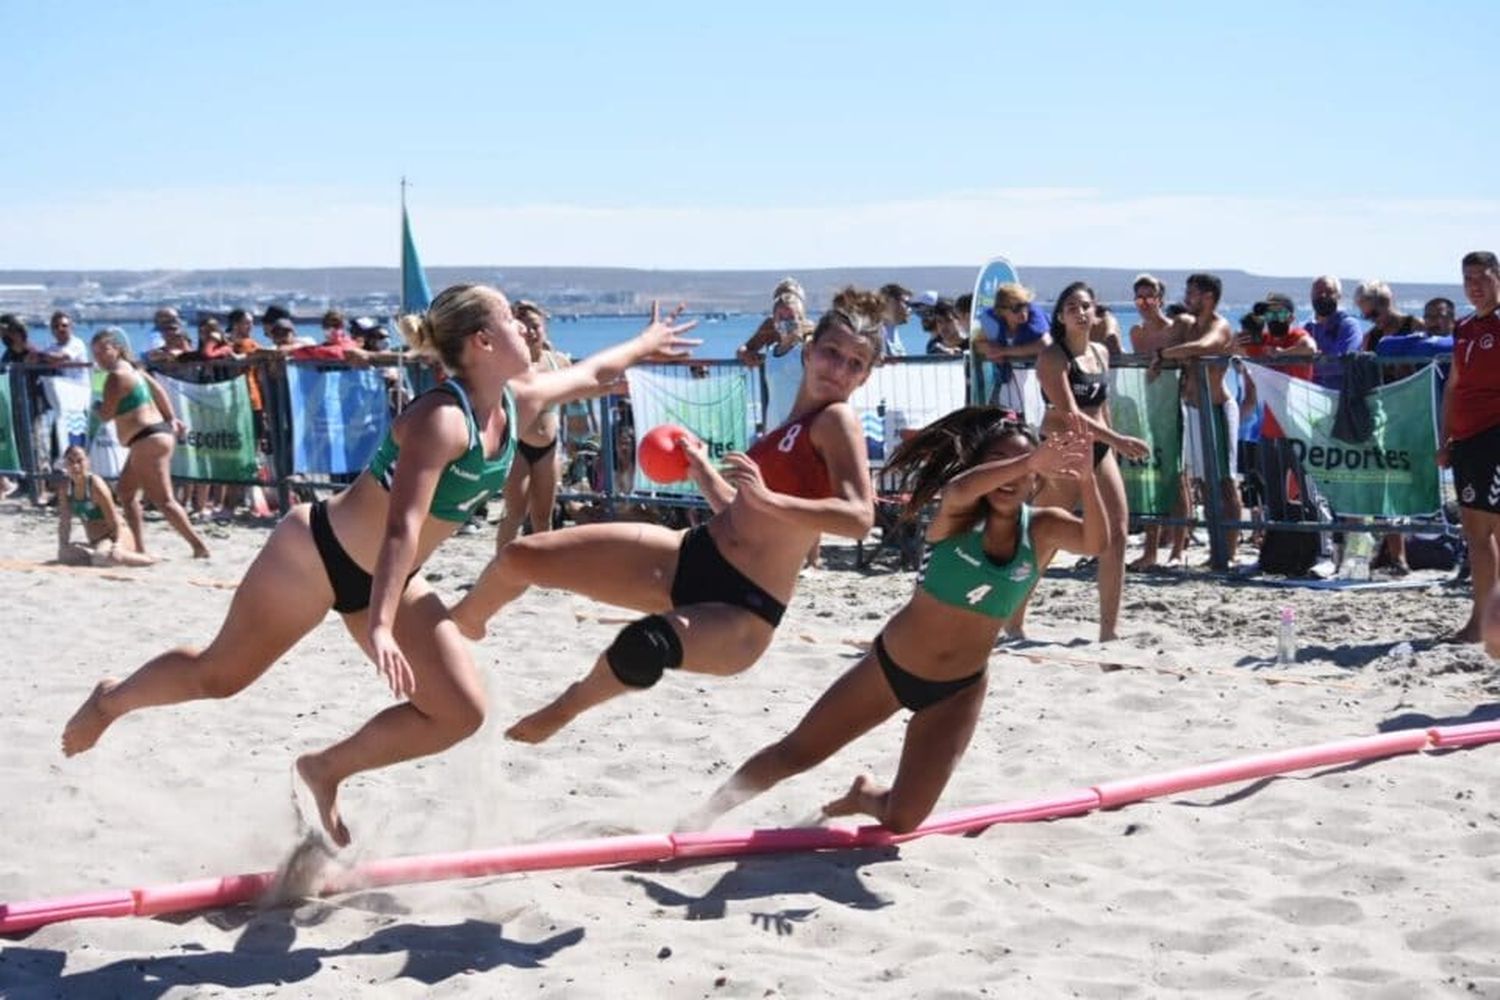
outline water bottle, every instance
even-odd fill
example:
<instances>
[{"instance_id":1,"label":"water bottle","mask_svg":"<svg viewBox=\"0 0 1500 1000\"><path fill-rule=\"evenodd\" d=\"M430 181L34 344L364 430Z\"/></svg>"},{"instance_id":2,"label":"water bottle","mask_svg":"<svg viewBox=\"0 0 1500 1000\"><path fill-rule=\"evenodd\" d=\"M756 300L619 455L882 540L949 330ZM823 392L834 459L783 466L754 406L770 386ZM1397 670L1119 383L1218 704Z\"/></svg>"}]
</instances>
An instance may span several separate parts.
<instances>
[{"instance_id":1,"label":"water bottle","mask_svg":"<svg viewBox=\"0 0 1500 1000\"><path fill-rule=\"evenodd\" d=\"M1277 648L1277 664L1288 665L1296 662L1295 610L1291 607L1283 607L1280 612L1280 621Z\"/></svg>"},{"instance_id":2,"label":"water bottle","mask_svg":"<svg viewBox=\"0 0 1500 1000\"><path fill-rule=\"evenodd\" d=\"M1370 565L1374 544L1373 536L1362 530L1347 532L1345 538L1344 577L1352 581L1367 581L1371 578Z\"/></svg>"}]
</instances>

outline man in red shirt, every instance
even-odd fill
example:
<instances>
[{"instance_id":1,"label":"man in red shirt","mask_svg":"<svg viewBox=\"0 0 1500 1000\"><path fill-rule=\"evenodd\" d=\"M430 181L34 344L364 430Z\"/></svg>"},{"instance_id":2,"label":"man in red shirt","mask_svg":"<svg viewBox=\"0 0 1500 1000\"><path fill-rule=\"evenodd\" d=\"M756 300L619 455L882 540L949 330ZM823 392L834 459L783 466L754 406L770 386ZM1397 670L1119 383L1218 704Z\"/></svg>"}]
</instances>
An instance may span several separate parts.
<instances>
[{"instance_id":1,"label":"man in red shirt","mask_svg":"<svg viewBox=\"0 0 1500 1000\"><path fill-rule=\"evenodd\" d=\"M1317 354L1316 343L1307 331L1295 325L1295 308L1292 299L1284 293L1268 293L1263 303L1257 303L1257 314L1265 323L1264 333L1258 338L1247 334L1240 335L1238 345L1245 356L1254 359L1285 359L1298 356L1313 356ZM1310 363L1276 365L1274 369L1294 378L1313 381L1314 366ZM1263 440L1285 437L1268 406L1262 414L1261 436ZM1245 408L1254 407L1256 400L1254 383L1246 379Z\"/></svg>"},{"instance_id":2,"label":"man in red shirt","mask_svg":"<svg viewBox=\"0 0 1500 1000\"><path fill-rule=\"evenodd\" d=\"M1285 511L1285 503L1302 499L1296 472L1296 454L1287 444L1284 433L1269 405L1262 407L1258 441L1246 445L1245 463L1247 476L1258 486L1262 513L1278 516ZM1316 342L1308 332L1295 324L1295 305L1289 295L1272 292L1255 305L1236 343L1239 352L1250 359L1280 361L1294 357L1311 357L1317 354ZM1308 381L1314 381L1314 365L1309 363L1277 363L1270 367L1293 378ZM1256 406L1258 398L1254 381L1244 378L1244 406L1247 411Z\"/></svg>"},{"instance_id":3,"label":"man in red shirt","mask_svg":"<svg viewBox=\"0 0 1500 1000\"><path fill-rule=\"evenodd\" d=\"M1477 251L1465 255L1461 262L1465 295L1475 311L1456 324L1452 371L1445 388L1438 465L1452 468L1472 570L1473 606L1467 624L1443 641L1462 643L1480 642L1485 604L1497 582L1497 539L1500 535L1500 314L1500 261L1493 252Z\"/></svg>"}]
</instances>

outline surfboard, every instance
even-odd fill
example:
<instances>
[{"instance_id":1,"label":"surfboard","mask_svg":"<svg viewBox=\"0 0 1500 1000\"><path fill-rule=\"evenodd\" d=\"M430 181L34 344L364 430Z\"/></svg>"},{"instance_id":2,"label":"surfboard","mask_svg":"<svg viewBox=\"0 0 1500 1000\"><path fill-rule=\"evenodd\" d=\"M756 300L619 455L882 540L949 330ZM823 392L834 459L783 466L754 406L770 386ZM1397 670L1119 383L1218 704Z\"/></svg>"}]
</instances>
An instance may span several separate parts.
<instances>
[{"instance_id":1,"label":"surfboard","mask_svg":"<svg viewBox=\"0 0 1500 1000\"><path fill-rule=\"evenodd\" d=\"M1033 369L1012 369L1006 385L998 385L1005 368L971 353L970 360L970 398L974 403L1010 406L1021 411L1030 424L1039 425L1044 409L1039 383ZM999 339L999 325L990 313L995 301L996 289L1003 283L1020 283L1019 273L1006 257L996 256L987 261L979 270L974 289L970 328L971 344L978 335L993 341Z\"/></svg>"},{"instance_id":2,"label":"surfboard","mask_svg":"<svg viewBox=\"0 0 1500 1000\"><path fill-rule=\"evenodd\" d=\"M1018 273L1007 257L997 256L985 262L978 271L974 288L969 335L972 343L979 337L994 341L998 336L998 327L989 313L994 304L996 288L1003 283L1020 281ZM995 389L998 367L981 356L971 354L971 400L976 403L990 402Z\"/></svg>"}]
</instances>

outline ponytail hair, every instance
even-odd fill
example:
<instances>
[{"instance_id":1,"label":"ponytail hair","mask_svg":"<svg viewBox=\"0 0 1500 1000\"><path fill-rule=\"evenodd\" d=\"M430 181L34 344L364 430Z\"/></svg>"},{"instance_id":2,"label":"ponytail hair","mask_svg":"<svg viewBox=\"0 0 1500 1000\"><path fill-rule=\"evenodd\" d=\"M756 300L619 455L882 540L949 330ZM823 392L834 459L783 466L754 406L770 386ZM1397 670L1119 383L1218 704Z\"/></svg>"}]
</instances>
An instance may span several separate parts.
<instances>
[{"instance_id":1,"label":"ponytail hair","mask_svg":"<svg viewBox=\"0 0 1500 1000\"><path fill-rule=\"evenodd\" d=\"M820 318L809 339L814 343L836 325L846 328L852 334L865 340L872 349L871 367L878 365L883 355L884 343L883 321L884 301L878 293L849 286L834 295L831 308Z\"/></svg>"},{"instance_id":2,"label":"ponytail hair","mask_svg":"<svg viewBox=\"0 0 1500 1000\"><path fill-rule=\"evenodd\" d=\"M491 323L497 306L505 303L504 297L497 290L479 284L460 284L447 287L435 297L425 312L400 315L395 324L412 350L438 360L450 373L461 374L464 340Z\"/></svg>"},{"instance_id":3,"label":"ponytail hair","mask_svg":"<svg viewBox=\"0 0 1500 1000\"><path fill-rule=\"evenodd\" d=\"M106 343L114 347L125 361L133 366L136 366L136 359L132 348L123 330L117 326L106 326L97 331L92 339L91 344Z\"/></svg>"},{"instance_id":4,"label":"ponytail hair","mask_svg":"<svg viewBox=\"0 0 1500 1000\"><path fill-rule=\"evenodd\" d=\"M898 447L884 468L896 474L909 498L901 513L901 520L913 521L949 480L983 462L985 455L995 443L1014 435L1022 436L1034 446L1040 442L1037 432L1016 411L990 406L968 406L952 412L923 428Z\"/></svg>"}]
</instances>

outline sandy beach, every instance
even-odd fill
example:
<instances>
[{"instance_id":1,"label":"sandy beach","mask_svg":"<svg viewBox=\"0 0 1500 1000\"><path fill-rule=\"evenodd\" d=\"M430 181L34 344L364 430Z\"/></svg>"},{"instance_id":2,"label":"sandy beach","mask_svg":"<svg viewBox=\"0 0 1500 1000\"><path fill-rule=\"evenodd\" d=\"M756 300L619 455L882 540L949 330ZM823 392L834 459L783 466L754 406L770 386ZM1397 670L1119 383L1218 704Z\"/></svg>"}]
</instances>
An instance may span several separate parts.
<instances>
[{"instance_id":1,"label":"sandy beach","mask_svg":"<svg viewBox=\"0 0 1500 1000\"><path fill-rule=\"evenodd\" d=\"M538 873L367 891L268 909L246 907L158 919L82 920L0 940L0 995L8 997L287 995L638 997L948 997L1023 996L1500 997L1500 746L1396 758L1211 789L1053 822L994 827L979 837L932 837L889 850ZM120 722L90 754L65 760L58 747L61 726L100 675L126 673L163 648L209 640L267 527L210 528L211 563L194 562L161 522L148 522L151 544L172 561L139 571L55 567L55 522L25 504L0 503L0 570L8 605L1 685L6 752L0 758L0 901L277 868L298 839L289 769L294 756L341 737L390 698L333 615L254 687L232 700L145 711ZM996 649L983 722L939 810L1025 797L1196 763L1414 726L1500 716L1500 673L1479 647L1433 647L1432 638L1462 622L1469 597L1425 573L1426 588L1346 592L1280 589L1171 571L1128 578L1119 642L1097 645L1093 579L1063 568L1044 579L1032 608L1029 641ZM827 568L808 573L768 656L738 678L671 675L655 691L606 705L540 748L506 743L500 732L581 673L613 636L620 613L566 593L534 590L506 611L475 650L489 686L490 718L482 733L446 754L352 779L341 801L355 840L345 860L668 829L755 749L788 730L907 595L914 580L885 552L871 572L853 568L852 549L829 547ZM805 824L861 770L890 777L903 737L900 716L831 760L723 819L722 828ZM448 598L477 574L494 544L488 535L454 538L427 567L427 577ZM1274 664L1277 609L1296 606L1302 659L1290 668Z\"/></svg>"}]
</instances>

